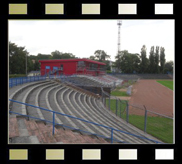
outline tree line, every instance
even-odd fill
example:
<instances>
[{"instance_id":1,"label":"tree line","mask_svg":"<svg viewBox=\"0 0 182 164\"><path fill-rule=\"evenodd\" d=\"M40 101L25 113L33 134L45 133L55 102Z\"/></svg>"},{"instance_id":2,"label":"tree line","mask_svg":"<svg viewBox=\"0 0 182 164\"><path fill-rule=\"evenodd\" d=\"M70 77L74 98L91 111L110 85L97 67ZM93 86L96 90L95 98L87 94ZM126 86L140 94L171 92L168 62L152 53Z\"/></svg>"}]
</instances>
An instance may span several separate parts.
<instances>
[{"instance_id":1,"label":"tree line","mask_svg":"<svg viewBox=\"0 0 182 164\"><path fill-rule=\"evenodd\" d=\"M149 53L149 57L147 59L147 49L145 45L143 45L140 54L134 53L129 53L127 50L121 51L115 56L115 60L112 65L112 67L114 67L116 71L124 73L162 73L173 72L173 61L170 61L166 62L165 55L165 51L164 47L155 46L157 47L152 46ZM40 65L39 60L48 59L62 59L79 58L77 57L71 53L66 53L60 52L57 50L54 51L49 54L43 54L39 53L36 55L30 55L28 51L24 47L18 46L14 43L9 42L9 74L26 74L26 60L27 62L27 72L34 71L39 71L40 69ZM110 72L112 71L111 69L110 56L103 50L96 50L93 55L90 56L89 59L98 61L106 63L106 70Z\"/></svg>"},{"instance_id":2,"label":"tree line","mask_svg":"<svg viewBox=\"0 0 182 164\"><path fill-rule=\"evenodd\" d=\"M25 48L25 47L18 46L14 43L9 42L9 74L26 74L26 60L27 62L27 72L34 71L39 71L40 69L40 63L38 62L39 60L48 59L63 59L76 58L76 56L71 53L64 53L60 52L57 50L54 51L49 54L43 54L39 53L36 55L30 55Z\"/></svg>"},{"instance_id":3,"label":"tree line","mask_svg":"<svg viewBox=\"0 0 182 164\"><path fill-rule=\"evenodd\" d=\"M165 48L163 47L155 46L157 47L152 46L149 53L149 57L147 59L147 49L145 45L143 45L141 49L141 50L140 54L134 53L129 53L127 50L121 51L115 56L116 62L115 60L114 67L115 67L120 71L123 73L156 73L154 74L163 73L169 73L167 72L173 73L173 61L170 61L166 62L165 55Z\"/></svg>"},{"instance_id":4,"label":"tree line","mask_svg":"<svg viewBox=\"0 0 182 164\"><path fill-rule=\"evenodd\" d=\"M167 72L173 73L173 61L170 61L166 62L165 55L165 48L163 47L155 46L157 47L152 46L149 53L149 57L147 59L147 49L145 45L143 45L141 49L141 50L140 54L136 53L129 53L128 50L120 51L119 52L115 57L115 61L113 62L112 67L114 68L115 72L130 73L153 73L157 74L162 73L169 73ZM96 50L94 54L95 55L90 56L90 59L99 61L107 63L106 64L106 70L110 72L113 70L111 70L110 59L110 55L109 55L103 50Z\"/></svg>"}]
</instances>

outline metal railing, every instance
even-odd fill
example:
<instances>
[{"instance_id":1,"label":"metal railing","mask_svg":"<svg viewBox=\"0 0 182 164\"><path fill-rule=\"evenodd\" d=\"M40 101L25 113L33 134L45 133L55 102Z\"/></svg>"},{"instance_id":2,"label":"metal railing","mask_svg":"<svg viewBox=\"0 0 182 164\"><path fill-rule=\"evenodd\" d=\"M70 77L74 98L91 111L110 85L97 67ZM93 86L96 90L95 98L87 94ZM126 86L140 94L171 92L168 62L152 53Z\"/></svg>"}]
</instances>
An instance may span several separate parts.
<instances>
[{"instance_id":1,"label":"metal railing","mask_svg":"<svg viewBox=\"0 0 182 164\"><path fill-rule=\"evenodd\" d=\"M155 112L151 109L150 108L140 104L132 104L125 100L122 100L116 97L107 95L107 97L105 92L103 92L103 96L102 97L103 103L107 109L113 112L117 117L121 118L127 122L140 129L146 133L150 134L164 141L165 142L170 143L172 142L173 130L172 132L173 126L173 117L172 117L162 114ZM166 135L167 136L169 136L167 138L171 138L166 140Z\"/></svg>"},{"instance_id":2,"label":"metal railing","mask_svg":"<svg viewBox=\"0 0 182 164\"><path fill-rule=\"evenodd\" d=\"M56 125L61 126L74 130L80 130L78 131L82 132L98 136L104 138L110 139L111 141L112 144L114 141L124 143L128 143L117 139L114 139L113 134L114 136L114 131L115 131L129 135L145 140L147 140L151 141L155 143L163 143L152 139L151 139L141 136L136 135L131 133L116 129L112 127L110 127L100 124L93 122L80 118L79 118L69 115L54 111L44 108L29 104L20 102L21 101L12 100L14 99L9 99L9 101L10 101L21 104L35 108L37 108L46 111L51 112L53 116L52 117L52 121L47 120L27 115L26 115L19 113L11 111L8 112L14 114L15 114L31 118L36 119L47 122L52 123L53 128L52 133L54 136L55 132L55 127ZM108 137L101 135L97 134L82 130L73 128L74 127L67 126L63 124L56 123L55 120L55 114L57 114L68 117L74 119L78 120L91 124L98 126L103 127L110 130L111 132L110 137Z\"/></svg>"},{"instance_id":3,"label":"metal railing","mask_svg":"<svg viewBox=\"0 0 182 164\"><path fill-rule=\"evenodd\" d=\"M44 80L46 79L46 76L30 76L28 77L24 77L10 78L9 81L9 88L12 88L14 86L20 85L25 83L37 81Z\"/></svg>"}]
</instances>

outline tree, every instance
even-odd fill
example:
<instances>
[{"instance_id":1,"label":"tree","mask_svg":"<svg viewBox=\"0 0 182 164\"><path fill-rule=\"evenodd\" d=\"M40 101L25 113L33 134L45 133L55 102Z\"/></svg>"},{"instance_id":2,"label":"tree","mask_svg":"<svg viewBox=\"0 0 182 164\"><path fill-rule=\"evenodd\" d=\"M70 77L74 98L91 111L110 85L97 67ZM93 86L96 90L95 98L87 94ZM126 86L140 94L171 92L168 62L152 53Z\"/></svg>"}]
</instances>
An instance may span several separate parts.
<instances>
[{"instance_id":1,"label":"tree","mask_svg":"<svg viewBox=\"0 0 182 164\"><path fill-rule=\"evenodd\" d=\"M105 51L101 50L97 50L93 53L95 54L95 58L99 60L100 61L105 61L105 60L110 58L110 54L109 56Z\"/></svg>"},{"instance_id":2,"label":"tree","mask_svg":"<svg viewBox=\"0 0 182 164\"><path fill-rule=\"evenodd\" d=\"M160 68L161 73L164 73L165 61L166 63L165 55L165 51L164 47L161 47L160 50L160 66L161 70Z\"/></svg>"},{"instance_id":3,"label":"tree","mask_svg":"<svg viewBox=\"0 0 182 164\"><path fill-rule=\"evenodd\" d=\"M154 50L154 46L152 46L150 51L149 60L149 72L151 73L155 73L155 63Z\"/></svg>"},{"instance_id":4,"label":"tree","mask_svg":"<svg viewBox=\"0 0 182 164\"><path fill-rule=\"evenodd\" d=\"M165 73L173 73L173 65L174 65L173 61L169 61L165 63L164 72Z\"/></svg>"},{"instance_id":5,"label":"tree","mask_svg":"<svg viewBox=\"0 0 182 164\"><path fill-rule=\"evenodd\" d=\"M94 60L95 60L95 56L91 55L89 58L89 59Z\"/></svg>"},{"instance_id":6,"label":"tree","mask_svg":"<svg viewBox=\"0 0 182 164\"><path fill-rule=\"evenodd\" d=\"M159 46L156 46L156 51L154 56L155 68L155 73L159 73Z\"/></svg>"},{"instance_id":7,"label":"tree","mask_svg":"<svg viewBox=\"0 0 182 164\"><path fill-rule=\"evenodd\" d=\"M127 53L126 55L126 53L122 56L121 65L122 72L127 73L134 73L139 72L140 59L139 54L135 54Z\"/></svg>"},{"instance_id":8,"label":"tree","mask_svg":"<svg viewBox=\"0 0 182 164\"><path fill-rule=\"evenodd\" d=\"M57 51L59 50L54 50L56 51L51 52L51 59L61 59L61 54L62 56L61 52Z\"/></svg>"},{"instance_id":9,"label":"tree","mask_svg":"<svg viewBox=\"0 0 182 164\"><path fill-rule=\"evenodd\" d=\"M65 59L76 58L75 55L74 55L71 53L61 53L61 59Z\"/></svg>"},{"instance_id":10,"label":"tree","mask_svg":"<svg viewBox=\"0 0 182 164\"><path fill-rule=\"evenodd\" d=\"M130 53L126 50L122 51L120 51L115 57L116 61L115 62L115 66L124 73L132 73L139 72L140 68L140 58L139 54L134 54Z\"/></svg>"},{"instance_id":11,"label":"tree","mask_svg":"<svg viewBox=\"0 0 182 164\"><path fill-rule=\"evenodd\" d=\"M115 57L116 60L114 64L118 71L121 71L122 67L121 62L122 62L122 58L124 54L128 54L128 51L126 50L122 51L119 51L117 55Z\"/></svg>"},{"instance_id":12,"label":"tree","mask_svg":"<svg viewBox=\"0 0 182 164\"><path fill-rule=\"evenodd\" d=\"M26 57L27 57L29 53L25 49L25 47L20 47L18 46L14 43L9 42L9 73L12 74L26 74ZM28 61L27 62L28 64Z\"/></svg>"},{"instance_id":13,"label":"tree","mask_svg":"<svg viewBox=\"0 0 182 164\"><path fill-rule=\"evenodd\" d=\"M142 73L146 73L148 69L148 60L146 56L146 53L147 49L145 45L143 45L143 47L141 49L141 54L140 58L141 58L140 68L140 72Z\"/></svg>"},{"instance_id":14,"label":"tree","mask_svg":"<svg viewBox=\"0 0 182 164\"><path fill-rule=\"evenodd\" d=\"M38 53L37 58L38 60L47 59L51 59L51 55L49 54L44 54Z\"/></svg>"},{"instance_id":15,"label":"tree","mask_svg":"<svg viewBox=\"0 0 182 164\"><path fill-rule=\"evenodd\" d=\"M65 59L76 58L74 57L76 56L71 53L64 53L60 52L57 50L52 52L51 53L51 59Z\"/></svg>"}]
</instances>

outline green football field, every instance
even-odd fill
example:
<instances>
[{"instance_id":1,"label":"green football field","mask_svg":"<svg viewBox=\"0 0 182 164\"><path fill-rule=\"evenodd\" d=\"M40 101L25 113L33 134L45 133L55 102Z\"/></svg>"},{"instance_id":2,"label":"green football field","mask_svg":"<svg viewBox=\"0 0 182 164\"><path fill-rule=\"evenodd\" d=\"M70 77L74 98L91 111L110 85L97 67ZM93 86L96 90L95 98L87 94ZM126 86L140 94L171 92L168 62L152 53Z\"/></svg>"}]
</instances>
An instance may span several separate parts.
<instances>
[{"instance_id":1,"label":"green football field","mask_svg":"<svg viewBox=\"0 0 182 164\"><path fill-rule=\"evenodd\" d=\"M172 90L173 90L173 81L171 80L157 80L157 82L167 87Z\"/></svg>"}]
</instances>

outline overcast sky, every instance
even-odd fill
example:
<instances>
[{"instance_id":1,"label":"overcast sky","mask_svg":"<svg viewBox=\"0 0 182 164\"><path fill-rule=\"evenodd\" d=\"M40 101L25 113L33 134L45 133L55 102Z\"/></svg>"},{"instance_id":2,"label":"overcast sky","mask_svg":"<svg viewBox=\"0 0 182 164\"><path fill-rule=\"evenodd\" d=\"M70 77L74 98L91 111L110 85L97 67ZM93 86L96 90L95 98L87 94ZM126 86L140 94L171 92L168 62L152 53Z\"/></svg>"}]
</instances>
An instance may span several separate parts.
<instances>
[{"instance_id":1,"label":"overcast sky","mask_svg":"<svg viewBox=\"0 0 182 164\"><path fill-rule=\"evenodd\" d=\"M94 20L89 20L24 20L9 20L9 41L13 42L19 46L24 46L30 55L37 55L38 53L47 54L52 54L50 53L56 50L63 52L69 52L81 58L88 57L95 54L93 53L97 50L103 50L109 55L111 55L111 60L114 61L118 49L117 45L118 39L118 31L117 20ZM147 55L148 57L151 46L159 46L165 48L166 61L174 60L174 20L122 20L122 24L120 33L121 43L121 50L127 50L131 53L140 53L142 46L145 44L147 48Z\"/></svg>"}]
</instances>

